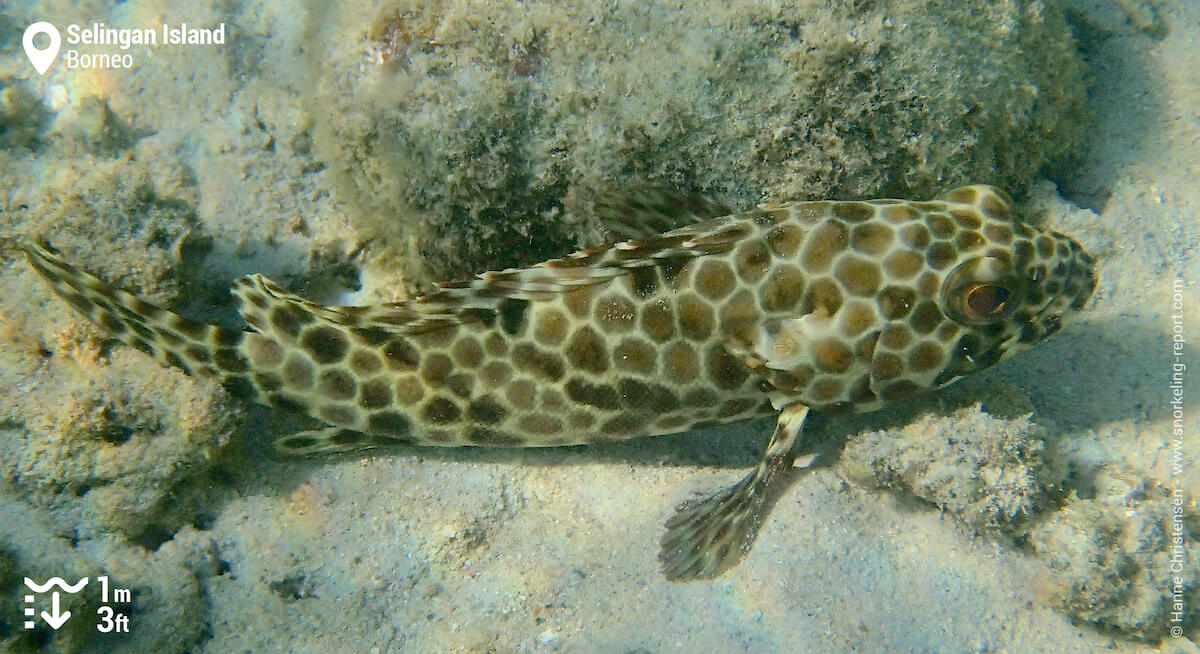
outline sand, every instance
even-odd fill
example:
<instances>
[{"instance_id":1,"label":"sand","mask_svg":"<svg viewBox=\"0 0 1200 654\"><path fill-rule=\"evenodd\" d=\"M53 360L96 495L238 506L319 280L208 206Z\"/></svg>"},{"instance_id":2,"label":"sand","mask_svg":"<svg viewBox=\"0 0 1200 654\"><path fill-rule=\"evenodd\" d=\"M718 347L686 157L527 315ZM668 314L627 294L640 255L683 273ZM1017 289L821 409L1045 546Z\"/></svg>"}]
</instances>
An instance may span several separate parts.
<instances>
[{"instance_id":1,"label":"sand","mask_svg":"<svg viewBox=\"0 0 1200 654\"><path fill-rule=\"evenodd\" d=\"M939 393L875 415L830 423L813 465L795 471L742 564L716 580L675 585L662 579L656 558L662 525L678 502L736 481L756 459L771 422L755 420L705 432L602 446L530 451L402 451L293 461L270 454L269 440L293 428L277 411L241 405L211 383L192 380L108 339L62 302L14 255L0 259L0 598L0 642L7 651L122 652L638 652L693 651L1014 652L1196 652L1200 631L1199 415L1187 376L1178 436L1172 437L1171 378L1174 364L1200 365L1194 344L1172 351L1173 325L1189 340L1200 322L1200 47L1200 5L1186 0L1070 0L1065 10L1091 71L1086 100L1094 119L1070 139L1072 158L1026 178L1025 210L1044 210L1043 223L1072 235L1100 259L1101 283L1089 308L1050 342ZM494 214L403 181L371 135L381 97L330 96L362 82L407 47L463 34L394 18L426 15L399 2L390 20L280 3L86 3L82 8L48 0L41 6L0 4L0 163L4 171L0 234L46 235L75 262L191 317L235 321L224 289L235 276L257 271L322 301L379 301L403 297L402 285L451 262L419 258L437 245L419 211L446 206L484 227ZM137 65L126 71L33 71L21 52L20 32L35 20L88 23L99 16L109 25L238 25L225 45L131 50ZM740 204L797 192L809 169L791 169L773 186L734 155L709 175L661 159L674 142L596 136L590 122L571 162L654 176ZM495 208L561 191L549 166L527 169L480 196L492 178L471 167L432 180ZM74 616L59 631L22 626L23 577L92 578L89 590L65 601ZM537 79L538 20L600 20L582 9L563 18L540 15L479 39L512 44L503 66L513 75ZM128 635L98 633L101 574L134 591ZM560 214L543 210L537 224L564 226L546 238L583 239L584 204L567 203ZM468 92L426 119L470 131L478 124L447 119L481 104ZM792 141L783 116L751 117L735 128ZM1171 570L1172 499L1184 515L1186 565ZM378 210L422 227L382 238ZM643 160L642 169L626 170L604 158L604 148ZM1174 575L1184 580L1182 622L1171 621ZM553 145L553 116L521 133ZM410 193L371 203L362 195L374 185ZM821 176L831 194L868 182ZM496 141L484 153L503 159L521 147ZM494 247L534 238L513 226ZM738 166L767 189L737 187ZM514 197L502 192L516 179L535 191ZM638 42L635 20L624 38Z\"/></svg>"}]
</instances>

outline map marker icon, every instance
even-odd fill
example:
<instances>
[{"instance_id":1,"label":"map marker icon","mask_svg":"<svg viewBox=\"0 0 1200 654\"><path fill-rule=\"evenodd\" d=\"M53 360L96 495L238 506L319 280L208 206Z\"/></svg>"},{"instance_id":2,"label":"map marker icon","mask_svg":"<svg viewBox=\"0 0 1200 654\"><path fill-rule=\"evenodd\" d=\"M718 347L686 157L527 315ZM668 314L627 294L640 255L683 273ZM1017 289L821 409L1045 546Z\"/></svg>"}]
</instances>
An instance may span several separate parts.
<instances>
[{"instance_id":1,"label":"map marker icon","mask_svg":"<svg viewBox=\"0 0 1200 654\"><path fill-rule=\"evenodd\" d=\"M59 51L61 43L61 37L55 26L48 22L40 21L30 25L24 32L22 42L26 55L39 74L44 74L53 63ZM34 37L45 34L49 39L49 45L45 48L38 49L34 44Z\"/></svg>"}]
</instances>

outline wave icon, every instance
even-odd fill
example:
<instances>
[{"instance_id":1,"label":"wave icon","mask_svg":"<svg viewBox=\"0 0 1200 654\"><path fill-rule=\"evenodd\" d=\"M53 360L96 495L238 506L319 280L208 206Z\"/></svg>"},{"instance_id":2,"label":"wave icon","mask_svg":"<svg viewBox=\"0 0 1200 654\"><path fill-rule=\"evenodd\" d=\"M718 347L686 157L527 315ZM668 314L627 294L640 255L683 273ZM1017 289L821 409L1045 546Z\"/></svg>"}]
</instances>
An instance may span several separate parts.
<instances>
[{"instance_id":1,"label":"wave icon","mask_svg":"<svg viewBox=\"0 0 1200 654\"><path fill-rule=\"evenodd\" d=\"M69 593L77 593L87 585L88 581L87 577L82 578L73 586L68 584L60 577L53 577L43 584L39 585L30 578L24 577L24 584L32 591L36 593L44 593L57 586L64 592Z\"/></svg>"}]
</instances>

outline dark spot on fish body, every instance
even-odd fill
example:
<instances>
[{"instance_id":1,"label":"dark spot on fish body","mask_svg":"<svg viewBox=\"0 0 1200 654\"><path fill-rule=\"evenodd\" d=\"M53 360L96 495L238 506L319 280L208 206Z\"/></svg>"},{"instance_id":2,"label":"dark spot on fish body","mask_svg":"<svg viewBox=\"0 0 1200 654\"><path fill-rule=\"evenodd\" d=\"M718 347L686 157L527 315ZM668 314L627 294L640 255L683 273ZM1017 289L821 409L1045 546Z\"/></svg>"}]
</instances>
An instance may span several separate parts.
<instances>
[{"instance_id":1,"label":"dark spot on fish body","mask_svg":"<svg viewBox=\"0 0 1200 654\"><path fill-rule=\"evenodd\" d=\"M372 414L368 419L367 430L372 433L387 436L391 438L400 438L407 437L411 430L411 421L407 416L396 412L389 411Z\"/></svg>"},{"instance_id":2,"label":"dark spot on fish body","mask_svg":"<svg viewBox=\"0 0 1200 654\"><path fill-rule=\"evenodd\" d=\"M426 421L436 424L444 424L458 422L461 418L462 413L460 408L452 401L446 398L441 397L437 397L432 400L424 407L422 415Z\"/></svg>"},{"instance_id":3,"label":"dark spot on fish body","mask_svg":"<svg viewBox=\"0 0 1200 654\"><path fill-rule=\"evenodd\" d=\"M184 342L184 338L173 331L166 328L161 328L161 326L155 326L154 331L158 336L158 340L162 341L172 347L178 347ZM102 319L109 314L105 313L100 315Z\"/></svg>"},{"instance_id":4,"label":"dark spot on fish body","mask_svg":"<svg viewBox=\"0 0 1200 654\"><path fill-rule=\"evenodd\" d=\"M890 320L901 319L908 315L911 310L916 298L914 292L908 287L889 286L880 293L877 300L880 311L883 317Z\"/></svg>"},{"instance_id":5,"label":"dark spot on fish body","mask_svg":"<svg viewBox=\"0 0 1200 654\"><path fill-rule=\"evenodd\" d=\"M956 230L955 222L947 215L942 213L935 213L927 216L926 222L930 230L935 237L942 239L947 238L953 234Z\"/></svg>"},{"instance_id":6,"label":"dark spot on fish body","mask_svg":"<svg viewBox=\"0 0 1200 654\"><path fill-rule=\"evenodd\" d=\"M834 202L832 205L833 213L840 218L851 223L857 223L866 221L875 216L875 208L865 202L849 201L842 202Z\"/></svg>"},{"instance_id":7,"label":"dark spot on fish body","mask_svg":"<svg viewBox=\"0 0 1200 654\"><path fill-rule=\"evenodd\" d=\"M191 376L192 372L191 367L180 357L176 353L169 351L164 351L164 357L166 362L170 365L180 369ZM202 368L210 373L216 374L210 367L206 366Z\"/></svg>"},{"instance_id":8,"label":"dark spot on fish body","mask_svg":"<svg viewBox=\"0 0 1200 654\"><path fill-rule=\"evenodd\" d=\"M574 367L594 373L601 373L607 370L609 366L608 356L603 339L590 326L584 325L576 331L568 343L566 353L570 364Z\"/></svg>"},{"instance_id":9,"label":"dark spot on fish body","mask_svg":"<svg viewBox=\"0 0 1200 654\"><path fill-rule=\"evenodd\" d=\"M794 257L804 238L804 230L792 223L785 223L772 228L766 235L766 242L775 256L781 259L790 259Z\"/></svg>"},{"instance_id":10,"label":"dark spot on fish body","mask_svg":"<svg viewBox=\"0 0 1200 654\"><path fill-rule=\"evenodd\" d=\"M351 375L339 369L330 369L321 374L319 385L319 390L324 396L335 399L342 400L353 398L357 391L357 383Z\"/></svg>"},{"instance_id":11,"label":"dark spot on fish body","mask_svg":"<svg viewBox=\"0 0 1200 654\"><path fill-rule=\"evenodd\" d=\"M230 395L242 399L251 400L257 397L257 392L254 385L250 380L243 376L237 375L230 375L224 377L221 382L223 387Z\"/></svg>"},{"instance_id":12,"label":"dark spot on fish body","mask_svg":"<svg viewBox=\"0 0 1200 654\"><path fill-rule=\"evenodd\" d=\"M479 423L486 424L496 424L502 422L508 414L507 410L492 398L486 396L476 400L469 405L467 413L469 418Z\"/></svg>"},{"instance_id":13,"label":"dark spot on fish body","mask_svg":"<svg viewBox=\"0 0 1200 654\"><path fill-rule=\"evenodd\" d=\"M205 337L209 326L202 323L192 321L181 317L175 316L170 322L170 326L175 330L185 336L194 340L199 340Z\"/></svg>"},{"instance_id":14,"label":"dark spot on fish body","mask_svg":"<svg viewBox=\"0 0 1200 654\"><path fill-rule=\"evenodd\" d=\"M505 389L505 396L511 406L520 410L533 410L537 392L537 388L532 381L525 379L518 379L508 384Z\"/></svg>"},{"instance_id":15,"label":"dark spot on fish body","mask_svg":"<svg viewBox=\"0 0 1200 654\"><path fill-rule=\"evenodd\" d=\"M679 299L678 306L681 333L686 337L693 340L703 340L708 338L715 325L715 319L712 310L709 305L694 295L688 294Z\"/></svg>"},{"instance_id":16,"label":"dark spot on fish body","mask_svg":"<svg viewBox=\"0 0 1200 654\"><path fill-rule=\"evenodd\" d=\"M155 356L156 351L147 341L134 337L124 342L148 355Z\"/></svg>"},{"instance_id":17,"label":"dark spot on fish body","mask_svg":"<svg viewBox=\"0 0 1200 654\"><path fill-rule=\"evenodd\" d=\"M379 356L372 352L360 349L356 349L352 353L349 360L350 366L354 373L361 376L366 376L375 373L384 366Z\"/></svg>"},{"instance_id":18,"label":"dark spot on fish body","mask_svg":"<svg viewBox=\"0 0 1200 654\"><path fill-rule=\"evenodd\" d=\"M517 336L521 334L526 323L525 319L529 304L528 300L507 298L501 301L498 310L502 330L511 336Z\"/></svg>"},{"instance_id":19,"label":"dark spot on fish body","mask_svg":"<svg viewBox=\"0 0 1200 654\"><path fill-rule=\"evenodd\" d=\"M626 414L621 414L606 421L600 425L600 431L609 435L631 437L641 432L641 426L646 423L645 416Z\"/></svg>"},{"instance_id":20,"label":"dark spot on fish body","mask_svg":"<svg viewBox=\"0 0 1200 654\"><path fill-rule=\"evenodd\" d=\"M675 334L674 317L670 303L665 300L657 300L647 305L642 311L641 324L641 329L657 342L663 342Z\"/></svg>"},{"instance_id":21,"label":"dark spot on fish body","mask_svg":"<svg viewBox=\"0 0 1200 654\"><path fill-rule=\"evenodd\" d=\"M345 429L337 431L329 440L332 444L346 446L356 444L363 440L364 434L352 430Z\"/></svg>"},{"instance_id":22,"label":"dark spot on fish body","mask_svg":"<svg viewBox=\"0 0 1200 654\"><path fill-rule=\"evenodd\" d=\"M971 251L984 245L984 239L978 232L972 231L965 231L959 233L955 240L955 244L960 251Z\"/></svg>"},{"instance_id":23,"label":"dark spot on fish body","mask_svg":"<svg viewBox=\"0 0 1200 654\"><path fill-rule=\"evenodd\" d=\"M537 313L535 319L534 337L540 344L551 347L559 345L566 336L569 323L567 317L558 309L542 307Z\"/></svg>"},{"instance_id":24,"label":"dark spot on fish body","mask_svg":"<svg viewBox=\"0 0 1200 654\"><path fill-rule=\"evenodd\" d=\"M213 359L216 366L223 372L246 372L249 368L248 363L242 354L236 350L231 348L222 348L217 350L213 354Z\"/></svg>"},{"instance_id":25,"label":"dark spot on fish body","mask_svg":"<svg viewBox=\"0 0 1200 654\"><path fill-rule=\"evenodd\" d=\"M458 315L465 320L479 322L482 326L490 329L494 327L498 314L495 309L480 307L469 307L458 310Z\"/></svg>"},{"instance_id":26,"label":"dark spot on fish body","mask_svg":"<svg viewBox=\"0 0 1200 654\"><path fill-rule=\"evenodd\" d=\"M215 327L210 331L210 342L217 347L230 348L236 347L242 343L246 336L246 331Z\"/></svg>"},{"instance_id":27,"label":"dark spot on fish body","mask_svg":"<svg viewBox=\"0 0 1200 654\"><path fill-rule=\"evenodd\" d=\"M296 451L309 449L317 444L316 439L309 436L290 436L279 440L280 448L294 450Z\"/></svg>"},{"instance_id":28,"label":"dark spot on fish body","mask_svg":"<svg viewBox=\"0 0 1200 654\"><path fill-rule=\"evenodd\" d=\"M137 322L131 322L126 325L133 331L143 338L150 341L155 340L157 336L149 327Z\"/></svg>"},{"instance_id":29,"label":"dark spot on fish body","mask_svg":"<svg viewBox=\"0 0 1200 654\"><path fill-rule=\"evenodd\" d=\"M471 368L477 367L481 362L483 358L483 349L474 337L467 335L460 335L452 347L452 354L457 364L464 367Z\"/></svg>"},{"instance_id":30,"label":"dark spot on fish body","mask_svg":"<svg viewBox=\"0 0 1200 654\"><path fill-rule=\"evenodd\" d=\"M924 264L924 258L913 251L907 250L898 250L887 257L884 262L884 268L890 276L900 280L908 279L916 275L922 268Z\"/></svg>"},{"instance_id":31,"label":"dark spot on fish body","mask_svg":"<svg viewBox=\"0 0 1200 654\"><path fill-rule=\"evenodd\" d=\"M514 447L523 445L524 441L521 437L511 434L481 427L475 427L470 430L468 434L468 439L472 442L480 445L502 447Z\"/></svg>"},{"instance_id":32,"label":"dark spot on fish body","mask_svg":"<svg viewBox=\"0 0 1200 654\"><path fill-rule=\"evenodd\" d=\"M713 380L720 388L733 389L744 383L749 374L749 370L723 347L718 345L710 350L708 360L710 374Z\"/></svg>"},{"instance_id":33,"label":"dark spot on fish body","mask_svg":"<svg viewBox=\"0 0 1200 654\"><path fill-rule=\"evenodd\" d=\"M543 351L529 343L519 343L512 349L512 362L520 370L530 372L542 379L553 382L559 380L565 373L565 364L558 355ZM589 361L597 364L602 363L603 359L596 358ZM586 366L581 367L585 369L591 369Z\"/></svg>"},{"instance_id":34,"label":"dark spot on fish body","mask_svg":"<svg viewBox=\"0 0 1200 654\"><path fill-rule=\"evenodd\" d=\"M266 296L259 292L250 290L252 291L246 291L243 295L250 304L260 309L265 309L269 304Z\"/></svg>"},{"instance_id":35,"label":"dark spot on fish body","mask_svg":"<svg viewBox=\"0 0 1200 654\"><path fill-rule=\"evenodd\" d=\"M542 434L556 434L560 432L564 429L564 425L561 419L550 415L532 414L526 414L521 416L519 425L521 429L532 432Z\"/></svg>"},{"instance_id":36,"label":"dark spot on fish body","mask_svg":"<svg viewBox=\"0 0 1200 654\"><path fill-rule=\"evenodd\" d=\"M927 334L933 331L941 321L943 317L936 304L930 301L924 301L914 311L910 319L913 330L920 334Z\"/></svg>"},{"instance_id":37,"label":"dark spot on fish body","mask_svg":"<svg viewBox=\"0 0 1200 654\"><path fill-rule=\"evenodd\" d=\"M187 357L192 360L201 363L207 363L211 362L211 353L206 347L198 345L189 345L184 351Z\"/></svg>"},{"instance_id":38,"label":"dark spot on fish body","mask_svg":"<svg viewBox=\"0 0 1200 654\"><path fill-rule=\"evenodd\" d=\"M834 221L821 224L808 235L803 248L802 261L808 273L818 273L823 272L829 268L837 254L845 250L848 244L848 231L842 223Z\"/></svg>"},{"instance_id":39,"label":"dark spot on fish body","mask_svg":"<svg viewBox=\"0 0 1200 654\"><path fill-rule=\"evenodd\" d=\"M309 313L290 303L286 303L275 307L270 316L270 323L277 330L294 338L299 335L302 327L315 321L315 317Z\"/></svg>"},{"instance_id":40,"label":"dark spot on fish body","mask_svg":"<svg viewBox=\"0 0 1200 654\"><path fill-rule=\"evenodd\" d=\"M947 242L939 242L932 245L928 250L926 259L929 267L935 270L940 270L947 267L957 259L957 252L954 246Z\"/></svg>"},{"instance_id":41,"label":"dark spot on fish body","mask_svg":"<svg viewBox=\"0 0 1200 654\"><path fill-rule=\"evenodd\" d=\"M476 375L469 373L456 373L450 375L447 379L445 384L446 388L459 397L464 398L469 398L472 394L476 378Z\"/></svg>"},{"instance_id":42,"label":"dark spot on fish body","mask_svg":"<svg viewBox=\"0 0 1200 654\"><path fill-rule=\"evenodd\" d=\"M814 359L820 369L827 372L842 373L849 369L855 358L853 353L846 345L835 339L824 339L813 344L812 351Z\"/></svg>"},{"instance_id":43,"label":"dark spot on fish body","mask_svg":"<svg viewBox=\"0 0 1200 654\"><path fill-rule=\"evenodd\" d=\"M447 355L440 353L434 353L425 358L421 368L421 373L426 382L432 387L438 388L444 385L453 367L452 361Z\"/></svg>"},{"instance_id":44,"label":"dark spot on fish body","mask_svg":"<svg viewBox=\"0 0 1200 654\"><path fill-rule=\"evenodd\" d=\"M376 409L388 406L392 401L392 395L390 386L386 380L382 379L376 379L363 383L360 388L360 398L359 402L360 406L366 409Z\"/></svg>"},{"instance_id":45,"label":"dark spot on fish body","mask_svg":"<svg viewBox=\"0 0 1200 654\"><path fill-rule=\"evenodd\" d=\"M665 282L674 285L680 274L691 260L680 257L663 259L656 259L657 267L660 271Z\"/></svg>"},{"instance_id":46,"label":"dark spot on fish body","mask_svg":"<svg viewBox=\"0 0 1200 654\"><path fill-rule=\"evenodd\" d=\"M699 268L695 274L694 285L699 293L710 300L722 300L733 290L735 283L734 271L723 261L715 259L710 259L702 262Z\"/></svg>"},{"instance_id":47,"label":"dark spot on fish body","mask_svg":"<svg viewBox=\"0 0 1200 654\"><path fill-rule=\"evenodd\" d=\"M922 343L910 354L909 364L913 370L924 372L932 370L940 366L943 360L943 354L942 349L931 343Z\"/></svg>"},{"instance_id":48,"label":"dark spot on fish body","mask_svg":"<svg viewBox=\"0 0 1200 654\"><path fill-rule=\"evenodd\" d=\"M299 343L310 353L315 361L322 364L336 363L344 358L349 348L349 344L344 334L335 328L328 326L319 326L305 331Z\"/></svg>"},{"instance_id":49,"label":"dark spot on fish body","mask_svg":"<svg viewBox=\"0 0 1200 654\"><path fill-rule=\"evenodd\" d=\"M162 308L140 299L141 298L135 298L132 304L133 310L148 320L156 320L166 311Z\"/></svg>"},{"instance_id":50,"label":"dark spot on fish body","mask_svg":"<svg viewBox=\"0 0 1200 654\"><path fill-rule=\"evenodd\" d=\"M901 229L901 239L906 245L915 250L922 250L928 246L930 242L930 235L928 230L923 224L917 223L912 223Z\"/></svg>"},{"instance_id":51,"label":"dark spot on fish body","mask_svg":"<svg viewBox=\"0 0 1200 654\"><path fill-rule=\"evenodd\" d=\"M304 402L281 393L272 393L268 398L270 405L281 410L304 414L308 414L308 407Z\"/></svg>"},{"instance_id":52,"label":"dark spot on fish body","mask_svg":"<svg viewBox=\"0 0 1200 654\"><path fill-rule=\"evenodd\" d=\"M684 405L690 407L695 408L710 407L718 403L720 398L715 392L707 388L700 388L689 391L683 398Z\"/></svg>"},{"instance_id":53,"label":"dark spot on fish body","mask_svg":"<svg viewBox=\"0 0 1200 654\"><path fill-rule=\"evenodd\" d=\"M629 278L632 289L640 298L647 298L654 294L658 288L658 271L652 266L638 266L630 270L629 274Z\"/></svg>"},{"instance_id":54,"label":"dark spot on fish body","mask_svg":"<svg viewBox=\"0 0 1200 654\"><path fill-rule=\"evenodd\" d=\"M578 378L573 378L567 381L565 388L567 394L573 401L602 409L617 410L620 405L617 393L612 387L588 383Z\"/></svg>"},{"instance_id":55,"label":"dark spot on fish body","mask_svg":"<svg viewBox=\"0 0 1200 654\"><path fill-rule=\"evenodd\" d=\"M315 377L315 370L310 361L296 350L288 355L281 372L284 379L290 387L297 389L307 389L313 385Z\"/></svg>"},{"instance_id":56,"label":"dark spot on fish body","mask_svg":"<svg viewBox=\"0 0 1200 654\"><path fill-rule=\"evenodd\" d=\"M862 296L874 294L881 282L881 274L878 266L872 262L854 257L843 257L837 262L835 270L835 276L850 293Z\"/></svg>"},{"instance_id":57,"label":"dark spot on fish body","mask_svg":"<svg viewBox=\"0 0 1200 654\"><path fill-rule=\"evenodd\" d=\"M124 323L111 314L107 313L101 313L98 319L100 325L115 335L123 334L128 329Z\"/></svg>"},{"instance_id":58,"label":"dark spot on fish body","mask_svg":"<svg viewBox=\"0 0 1200 654\"><path fill-rule=\"evenodd\" d=\"M420 362L420 354L413 345L403 338L398 338L387 344L382 351L389 369L399 371L414 370Z\"/></svg>"},{"instance_id":59,"label":"dark spot on fish body","mask_svg":"<svg viewBox=\"0 0 1200 654\"><path fill-rule=\"evenodd\" d=\"M283 381L280 376L274 373L266 372L258 372L254 374L254 383L264 392L272 392L280 389L283 385Z\"/></svg>"},{"instance_id":60,"label":"dark spot on fish body","mask_svg":"<svg viewBox=\"0 0 1200 654\"><path fill-rule=\"evenodd\" d=\"M613 356L615 365L618 369L649 374L653 374L656 366L657 353L653 347L639 340L633 339L625 339L614 351Z\"/></svg>"},{"instance_id":61,"label":"dark spot on fish body","mask_svg":"<svg viewBox=\"0 0 1200 654\"><path fill-rule=\"evenodd\" d=\"M718 417L726 418L736 416L747 412L755 408L757 402L746 398L737 398L726 401L718 411Z\"/></svg>"},{"instance_id":62,"label":"dark spot on fish body","mask_svg":"<svg viewBox=\"0 0 1200 654\"><path fill-rule=\"evenodd\" d=\"M332 425L345 426L355 425L357 422L357 414L352 408L341 405L326 405L319 410L318 417L322 420Z\"/></svg>"},{"instance_id":63,"label":"dark spot on fish body","mask_svg":"<svg viewBox=\"0 0 1200 654\"><path fill-rule=\"evenodd\" d=\"M350 331L360 343L369 346L376 346L385 342L395 337L395 333L381 328L355 328Z\"/></svg>"}]
</instances>

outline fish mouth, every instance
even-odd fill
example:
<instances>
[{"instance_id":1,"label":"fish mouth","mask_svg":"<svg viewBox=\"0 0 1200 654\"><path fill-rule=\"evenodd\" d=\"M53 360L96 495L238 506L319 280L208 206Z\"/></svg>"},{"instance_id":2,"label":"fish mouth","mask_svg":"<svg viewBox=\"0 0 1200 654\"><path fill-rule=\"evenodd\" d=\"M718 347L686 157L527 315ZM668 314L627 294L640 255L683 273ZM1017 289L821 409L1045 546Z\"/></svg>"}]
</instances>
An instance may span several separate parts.
<instances>
[{"instance_id":1,"label":"fish mouth","mask_svg":"<svg viewBox=\"0 0 1200 654\"><path fill-rule=\"evenodd\" d=\"M1061 291L1046 299L1043 305L1031 310L1015 335L1008 343L1023 348L1039 342L1059 331L1063 325L1083 308L1093 296L1099 280L1092 257L1086 253L1078 243L1066 237L1061 237L1069 242L1073 254L1067 262L1066 274L1061 276L1058 281Z\"/></svg>"}]
</instances>

